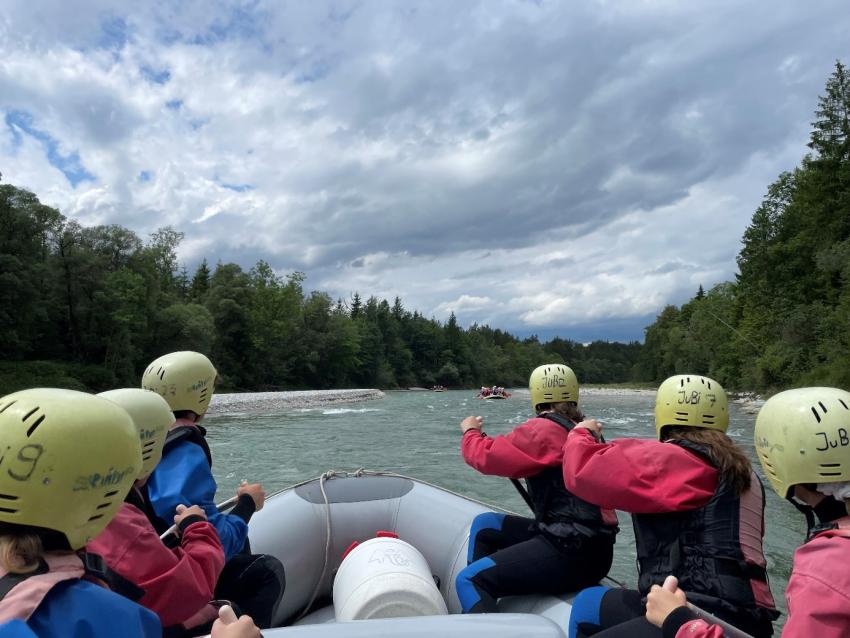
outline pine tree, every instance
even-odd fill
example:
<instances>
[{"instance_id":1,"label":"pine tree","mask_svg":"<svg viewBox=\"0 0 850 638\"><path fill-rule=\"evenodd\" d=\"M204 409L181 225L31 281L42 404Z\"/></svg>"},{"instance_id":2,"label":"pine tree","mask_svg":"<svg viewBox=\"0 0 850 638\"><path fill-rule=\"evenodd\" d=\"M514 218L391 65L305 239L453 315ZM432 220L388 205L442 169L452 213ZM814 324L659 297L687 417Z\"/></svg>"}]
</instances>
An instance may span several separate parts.
<instances>
[{"instance_id":1,"label":"pine tree","mask_svg":"<svg viewBox=\"0 0 850 638\"><path fill-rule=\"evenodd\" d=\"M850 159L850 75L845 67L840 61L836 61L835 70L827 82L825 95L819 97L818 108L815 113L817 119L812 123L813 129L809 145L822 159L843 160Z\"/></svg>"},{"instance_id":2,"label":"pine tree","mask_svg":"<svg viewBox=\"0 0 850 638\"><path fill-rule=\"evenodd\" d=\"M189 293L191 301L202 304L209 290L209 283L211 274L206 259L203 259L192 279Z\"/></svg>"},{"instance_id":3,"label":"pine tree","mask_svg":"<svg viewBox=\"0 0 850 638\"><path fill-rule=\"evenodd\" d=\"M362 301L359 293L355 292L352 297L350 313L351 318L355 319L361 314L362 308Z\"/></svg>"}]
</instances>

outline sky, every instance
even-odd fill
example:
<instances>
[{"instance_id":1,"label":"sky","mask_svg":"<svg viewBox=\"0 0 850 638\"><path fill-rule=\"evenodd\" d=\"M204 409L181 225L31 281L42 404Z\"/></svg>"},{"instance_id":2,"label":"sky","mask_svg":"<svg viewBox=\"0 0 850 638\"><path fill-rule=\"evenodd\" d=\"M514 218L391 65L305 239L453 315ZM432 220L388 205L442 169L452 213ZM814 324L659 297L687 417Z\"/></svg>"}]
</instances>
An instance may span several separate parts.
<instances>
[{"instance_id":1,"label":"sky","mask_svg":"<svg viewBox=\"0 0 850 638\"><path fill-rule=\"evenodd\" d=\"M282 275L302 270L306 287L346 300L353 294L401 299L407 308L444 321L453 311L462 325L487 324L524 336L637 341L665 304L682 304L698 290L734 278L740 238L769 184L803 157L818 97L838 58L850 64L850 14L845 0L812 3L727 0L534 1L464 0L328 2L187 0L127 3L121 0L4 0L0 5L0 171L3 181L34 191L42 201L86 225L121 224L144 236L167 224L185 233L178 258L192 271L203 258L249 267L262 258Z\"/></svg>"}]
</instances>

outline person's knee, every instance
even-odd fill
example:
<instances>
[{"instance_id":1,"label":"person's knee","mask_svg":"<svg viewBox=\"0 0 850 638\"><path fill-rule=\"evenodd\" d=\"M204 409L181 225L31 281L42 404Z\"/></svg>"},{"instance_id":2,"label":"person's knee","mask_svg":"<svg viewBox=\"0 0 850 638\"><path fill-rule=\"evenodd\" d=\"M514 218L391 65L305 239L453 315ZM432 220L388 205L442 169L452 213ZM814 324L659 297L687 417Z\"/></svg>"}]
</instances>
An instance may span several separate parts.
<instances>
[{"instance_id":1,"label":"person's knee","mask_svg":"<svg viewBox=\"0 0 850 638\"><path fill-rule=\"evenodd\" d=\"M486 530L490 530L501 531L506 514L491 512L486 512L476 516L471 525L468 547L468 553L467 562L472 564L476 538L481 531Z\"/></svg>"},{"instance_id":2,"label":"person's knee","mask_svg":"<svg viewBox=\"0 0 850 638\"><path fill-rule=\"evenodd\" d=\"M582 590L573 601L570 615L569 628L569 638L576 638L583 635L580 631L580 625L600 625L600 611L602 600L605 595L612 588L605 586L596 586Z\"/></svg>"},{"instance_id":3,"label":"person's knee","mask_svg":"<svg viewBox=\"0 0 850 638\"><path fill-rule=\"evenodd\" d=\"M456 591L463 613L468 613L481 599L481 594L474 580L481 572L495 566L494 560L487 558L483 558L469 565L459 572L455 580Z\"/></svg>"}]
</instances>

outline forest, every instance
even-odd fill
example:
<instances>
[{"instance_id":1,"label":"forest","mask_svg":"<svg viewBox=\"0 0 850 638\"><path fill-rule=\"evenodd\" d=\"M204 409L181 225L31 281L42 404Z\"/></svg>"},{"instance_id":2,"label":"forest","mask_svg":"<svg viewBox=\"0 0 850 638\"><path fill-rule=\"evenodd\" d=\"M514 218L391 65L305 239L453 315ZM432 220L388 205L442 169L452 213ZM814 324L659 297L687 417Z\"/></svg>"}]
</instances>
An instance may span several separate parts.
<instances>
[{"instance_id":1,"label":"forest","mask_svg":"<svg viewBox=\"0 0 850 638\"><path fill-rule=\"evenodd\" d=\"M0 182L0 394L37 384L93 390L137 384L143 367L154 357L173 350L192 349L209 354L221 372L224 389L241 390L360 387L401 388L439 384L457 388L485 385L522 386L535 365L556 361L572 365L582 383L657 382L680 371L709 374L730 389L770 392L806 383L850 387L850 79L846 68L838 61L815 111L808 152L796 169L782 174L770 187L743 235L736 280L715 285L679 307L667 306L646 330L644 343L579 343L559 337L543 344L535 337L520 339L500 329L479 325L462 328L452 314L445 323L404 307L403 302L353 294L350 299L334 299L324 292L306 290L304 272L281 275L262 260L246 271L239 264L203 261L191 273L176 258L183 233L165 226L146 238L118 225L84 226L42 203L33 192Z\"/></svg>"}]
</instances>

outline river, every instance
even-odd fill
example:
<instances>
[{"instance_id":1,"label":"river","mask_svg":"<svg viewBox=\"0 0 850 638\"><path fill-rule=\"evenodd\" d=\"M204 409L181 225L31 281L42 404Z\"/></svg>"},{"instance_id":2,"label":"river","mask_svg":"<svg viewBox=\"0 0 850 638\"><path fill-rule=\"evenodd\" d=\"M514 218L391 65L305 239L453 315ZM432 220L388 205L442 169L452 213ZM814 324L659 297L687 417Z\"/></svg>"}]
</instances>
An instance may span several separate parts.
<instances>
[{"instance_id":1,"label":"river","mask_svg":"<svg viewBox=\"0 0 850 638\"><path fill-rule=\"evenodd\" d=\"M506 479L484 476L465 465L459 453L459 421L470 414L483 415L485 431L491 435L505 433L531 416L526 392L517 392L513 398L501 401L475 401L473 391L389 392L382 400L322 407L281 409L259 413L236 413L212 415L205 419L221 501L230 496L242 478L262 482L269 493L316 476L329 469L346 470L360 468L395 471L436 484L527 516L528 509ZM772 591L780 608L785 611L784 591L790 571L793 552L806 535L804 517L776 495L765 481L767 496L765 546ZM604 421L606 438L653 436L653 393L612 391L582 394L581 403L584 413ZM611 576L627 585L636 585L634 538L628 515L620 513L621 532L618 536ZM759 473L760 468L754 452L752 436L755 416L744 412L737 404L731 404L730 436L744 448Z\"/></svg>"}]
</instances>

